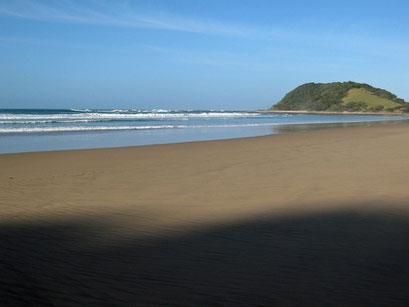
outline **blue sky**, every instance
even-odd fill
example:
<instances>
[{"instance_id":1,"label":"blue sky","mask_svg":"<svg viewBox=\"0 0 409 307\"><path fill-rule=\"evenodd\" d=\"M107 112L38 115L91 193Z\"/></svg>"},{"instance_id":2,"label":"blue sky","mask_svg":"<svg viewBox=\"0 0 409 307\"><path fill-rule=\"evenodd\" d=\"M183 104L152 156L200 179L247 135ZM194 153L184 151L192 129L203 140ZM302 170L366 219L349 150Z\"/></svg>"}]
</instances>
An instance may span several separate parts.
<instances>
[{"instance_id":1,"label":"blue sky","mask_svg":"<svg viewBox=\"0 0 409 307\"><path fill-rule=\"evenodd\" d=\"M409 1L269 1L217 0L111 1L97 0L81 1L59 0L52 1L0 0L0 108L145 108L188 109L250 109L267 108L282 98L285 93L304 82L358 81L384 88L409 101Z\"/></svg>"}]
</instances>

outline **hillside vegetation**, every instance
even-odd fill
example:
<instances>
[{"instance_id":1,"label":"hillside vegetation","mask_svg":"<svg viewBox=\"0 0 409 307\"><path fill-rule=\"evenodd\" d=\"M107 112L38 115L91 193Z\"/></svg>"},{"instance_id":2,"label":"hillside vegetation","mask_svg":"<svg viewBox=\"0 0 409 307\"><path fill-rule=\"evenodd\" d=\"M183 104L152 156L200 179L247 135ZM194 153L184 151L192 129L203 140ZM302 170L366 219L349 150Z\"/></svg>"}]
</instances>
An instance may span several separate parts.
<instances>
[{"instance_id":1,"label":"hillside vegetation","mask_svg":"<svg viewBox=\"0 0 409 307\"><path fill-rule=\"evenodd\" d=\"M385 90L373 87L367 84L348 81L350 82L318 83L307 83L302 85L285 95L285 97L270 109L275 110L296 110L319 111L327 111L340 112L344 111L355 112L364 112L368 111L373 112L381 111L396 112L409 112L409 104L395 95Z\"/></svg>"}]
</instances>

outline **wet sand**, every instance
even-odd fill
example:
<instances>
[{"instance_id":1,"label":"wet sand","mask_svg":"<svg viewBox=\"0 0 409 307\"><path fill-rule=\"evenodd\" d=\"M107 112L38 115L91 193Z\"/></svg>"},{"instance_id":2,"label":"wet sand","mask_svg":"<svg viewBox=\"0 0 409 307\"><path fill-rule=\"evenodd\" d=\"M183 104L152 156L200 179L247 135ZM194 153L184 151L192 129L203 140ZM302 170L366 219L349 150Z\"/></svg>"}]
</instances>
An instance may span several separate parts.
<instances>
[{"instance_id":1,"label":"wet sand","mask_svg":"<svg viewBox=\"0 0 409 307\"><path fill-rule=\"evenodd\" d=\"M407 305L409 301L409 153L409 123L391 125L314 131L290 134L216 141L107 149L13 154L0 155L0 304L5 305L182 305L358 305Z\"/></svg>"}]
</instances>

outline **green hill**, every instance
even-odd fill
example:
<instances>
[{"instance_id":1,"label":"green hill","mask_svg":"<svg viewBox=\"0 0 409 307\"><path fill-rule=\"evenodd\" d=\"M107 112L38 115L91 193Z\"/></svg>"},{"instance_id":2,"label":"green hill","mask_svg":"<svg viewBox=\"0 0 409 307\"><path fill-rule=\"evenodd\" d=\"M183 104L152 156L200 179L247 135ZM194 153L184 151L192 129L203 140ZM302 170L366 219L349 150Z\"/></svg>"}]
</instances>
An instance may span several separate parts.
<instances>
[{"instance_id":1,"label":"green hill","mask_svg":"<svg viewBox=\"0 0 409 307\"><path fill-rule=\"evenodd\" d=\"M385 90L373 87L367 84L348 81L350 82L318 83L307 83L302 85L285 95L283 99L271 107L271 110L298 110L343 112L341 111L358 112L374 112L378 111L401 112L409 112L409 104L395 95Z\"/></svg>"}]
</instances>

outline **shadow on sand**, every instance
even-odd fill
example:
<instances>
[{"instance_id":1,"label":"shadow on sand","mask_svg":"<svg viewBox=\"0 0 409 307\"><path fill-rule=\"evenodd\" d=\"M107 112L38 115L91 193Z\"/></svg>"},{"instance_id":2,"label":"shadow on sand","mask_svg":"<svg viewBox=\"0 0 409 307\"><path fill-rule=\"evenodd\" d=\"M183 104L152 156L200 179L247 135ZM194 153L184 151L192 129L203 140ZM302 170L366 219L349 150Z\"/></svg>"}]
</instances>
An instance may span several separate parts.
<instances>
[{"instance_id":1,"label":"shadow on sand","mask_svg":"<svg viewBox=\"0 0 409 307\"><path fill-rule=\"evenodd\" d=\"M371 213L346 210L300 217L271 217L193 231L182 236L164 239L145 239L135 238L102 245L106 230L101 222L86 223L82 221L52 224L1 225L0 230L0 301L2 305L112 305L136 304L141 305L313 305L405 305L409 303L409 216L394 211ZM92 240L99 240L99 244L91 244Z\"/></svg>"}]
</instances>

